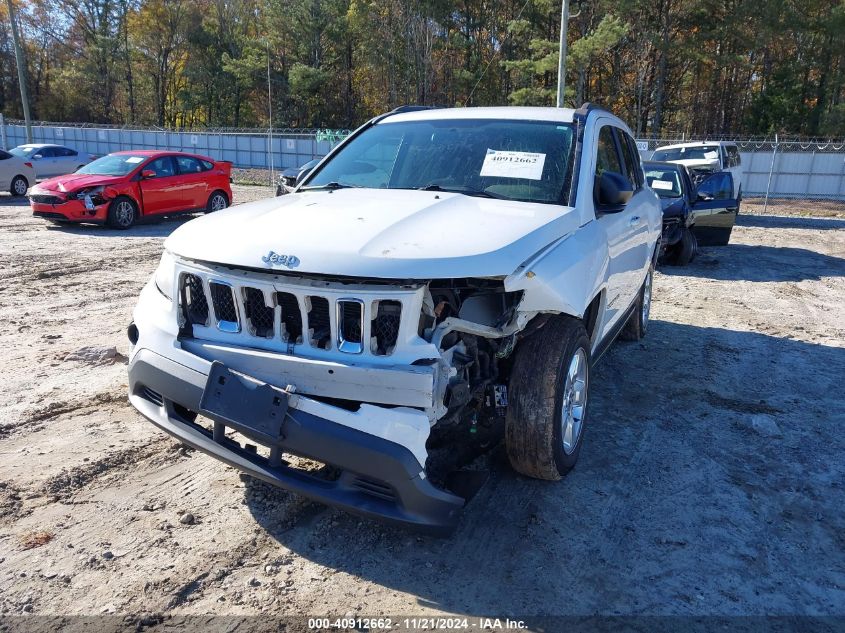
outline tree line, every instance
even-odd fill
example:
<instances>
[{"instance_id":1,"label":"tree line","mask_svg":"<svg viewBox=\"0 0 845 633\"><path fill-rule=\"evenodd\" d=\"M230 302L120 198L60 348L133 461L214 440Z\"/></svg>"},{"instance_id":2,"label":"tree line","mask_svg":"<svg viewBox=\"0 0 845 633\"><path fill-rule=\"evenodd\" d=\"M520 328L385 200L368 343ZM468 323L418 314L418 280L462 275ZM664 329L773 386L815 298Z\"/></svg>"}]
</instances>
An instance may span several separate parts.
<instances>
[{"instance_id":1,"label":"tree line","mask_svg":"<svg viewBox=\"0 0 845 633\"><path fill-rule=\"evenodd\" d=\"M266 127L272 114L275 127L353 127L371 116L408 103L445 106L554 105L557 77L560 2L553 0L204 0L15 0L26 60L27 76L33 119L57 121L156 125L169 128ZM638 136L690 134L845 136L845 0L573 0L569 31L566 101L570 105L593 101L623 116ZM8 118L22 117L9 17L0 3L0 110Z\"/></svg>"}]
</instances>

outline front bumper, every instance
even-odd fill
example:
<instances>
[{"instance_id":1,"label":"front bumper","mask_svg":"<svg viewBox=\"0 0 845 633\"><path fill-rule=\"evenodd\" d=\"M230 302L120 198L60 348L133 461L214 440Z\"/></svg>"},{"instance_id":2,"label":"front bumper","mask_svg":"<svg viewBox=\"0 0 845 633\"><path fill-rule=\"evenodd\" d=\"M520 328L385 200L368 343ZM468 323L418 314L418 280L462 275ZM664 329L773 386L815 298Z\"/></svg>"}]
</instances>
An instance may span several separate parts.
<instances>
[{"instance_id":1,"label":"front bumper","mask_svg":"<svg viewBox=\"0 0 845 633\"><path fill-rule=\"evenodd\" d=\"M96 206L91 210L86 209L84 201L75 199L70 199L65 202L58 204L53 204L31 201L31 207L33 216L51 220L70 222L104 223L106 219L108 210L108 203Z\"/></svg>"},{"instance_id":2,"label":"front bumper","mask_svg":"<svg viewBox=\"0 0 845 633\"><path fill-rule=\"evenodd\" d=\"M298 407L289 409L283 437L271 450L316 459L340 470L340 476L330 482L281 462L281 466L271 466L270 460L225 437L219 430L220 420L214 419L217 433L195 423L190 412L198 411L212 363L195 357L194 365L201 363L202 371L181 364L148 349L139 349L133 354L129 369L129 395L131 403L156 426L183 442L257 478L325 504L335 506L353 513L410 527L434 534L448 534L456 524L465 499L435 487L427 480L418 460L407 447L307 412ZM241 430L251 441L260 441Z\"/></svg>"}]
</instances>

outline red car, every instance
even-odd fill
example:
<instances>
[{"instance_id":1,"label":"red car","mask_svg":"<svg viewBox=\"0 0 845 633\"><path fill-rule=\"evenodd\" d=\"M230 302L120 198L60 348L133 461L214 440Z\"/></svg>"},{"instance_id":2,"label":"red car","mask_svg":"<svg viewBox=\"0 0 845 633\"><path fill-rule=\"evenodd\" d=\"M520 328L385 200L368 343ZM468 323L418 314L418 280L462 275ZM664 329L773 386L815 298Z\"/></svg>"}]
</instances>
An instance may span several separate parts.
<instances>
[{"instance_id":1,"label":"red car","mask_svg":"<svg viewBox=\"0 0 845 633\"><path fill-rule=\"evenodd\" d=\"M175 152L143 150L117 152L95 160L74 173L42 181L32 188L29 193L33 215L55 222L69 222L104 223L113 228L124 229L131 227L139 218L183 212L215 211L228 207L232 198L230 182L231 163L197 155Z\"/></svg>"}]
</instances>

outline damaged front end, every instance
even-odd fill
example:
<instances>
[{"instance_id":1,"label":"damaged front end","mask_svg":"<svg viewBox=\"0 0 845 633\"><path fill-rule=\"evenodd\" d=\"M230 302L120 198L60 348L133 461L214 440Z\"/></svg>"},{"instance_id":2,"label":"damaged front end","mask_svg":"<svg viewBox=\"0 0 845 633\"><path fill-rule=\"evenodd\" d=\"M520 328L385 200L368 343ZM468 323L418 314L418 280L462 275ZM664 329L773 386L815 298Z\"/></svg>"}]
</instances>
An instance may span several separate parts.
<instances>
[{"instance_id":1,"label":"damaged front end","mask_svg":"<svg viewBox=\"0 0 845 633\"><path fill-rule=\"evenodd\" d=\"M455 522L454 511L476 488L452 474L499 439L503 428L511 354L533 315L519 310L522 292L505 292L503 279L394 280L344 279L262 272L194 262L166 255L152 282L145 288L135 314L130 372L130 400L147 417L165 431L253 475L308 496L358 512L378 506L377 516L436 529ZM308 473L291 474L285 453L317 460L342 472L337 481L302 484ZM268 403L283 402L283 410L260 413L232 405L258 390L267 393ZM231 442L232 429L246 437L246 443ZM207 406L212 390L223 408ZM228 384L213 382L225 376Z\"/></svg>"}]
</instances>

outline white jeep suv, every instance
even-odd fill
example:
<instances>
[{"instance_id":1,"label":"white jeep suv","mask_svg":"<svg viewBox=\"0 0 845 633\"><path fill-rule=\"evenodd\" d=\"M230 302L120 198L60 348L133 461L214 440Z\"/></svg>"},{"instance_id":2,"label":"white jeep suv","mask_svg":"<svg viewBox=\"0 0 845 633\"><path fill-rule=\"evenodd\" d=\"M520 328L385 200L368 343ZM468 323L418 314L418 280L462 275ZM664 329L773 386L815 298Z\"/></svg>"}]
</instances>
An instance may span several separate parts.
<instances>
[{"instance_id":1,"label":"white jeep suv","mask_svg":"<svg viewBox=\"0 0 845 633\"><path fill-rule=\"evenodd\" d=\"M169 236L159 268L142 292L128 333L133 346L129 369L130 401L153 423L176 438L258 478L316 500L357 513L440 533L453 529L470 492L456 458L468 446L487 447L503 435L511 463L518 472L541 479L558 480L576 464L584 434L592 365L620 333L633 340L644 336L648 322L653 270L661 228L661 204L644 179L637 149L627 126L612 114L589 105L578 110L543 108L400 109L367 122L334 150L287 196L242 205L193 220ZM306 457L328 465L318 473L296 468L289 455Z\"/></svg>"}]
</instances>

